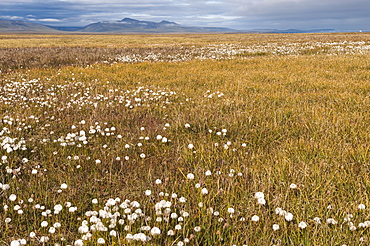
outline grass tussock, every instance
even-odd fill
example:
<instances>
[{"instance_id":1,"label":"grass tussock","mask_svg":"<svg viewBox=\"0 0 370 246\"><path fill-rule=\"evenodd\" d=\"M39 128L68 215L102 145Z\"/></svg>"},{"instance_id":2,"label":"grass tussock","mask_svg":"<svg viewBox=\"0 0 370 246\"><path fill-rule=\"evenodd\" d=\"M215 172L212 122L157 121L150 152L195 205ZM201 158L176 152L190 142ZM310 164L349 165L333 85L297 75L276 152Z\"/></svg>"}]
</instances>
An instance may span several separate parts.
<instances>
[{"instance_id":1,"label":"grass tussock","mask_svg":"<svg viewBox=\"0 0 370 246\"><path fill-rule=\"evenodd\" d=\"M1 62L5 68L0 75L0 141L1 145L0 186L0 243L6 245L159 245L368 245L370 172L369 157L370 60L367 54L368 36L364 34L321 35L233 35L133 36L55 36L22 36L22 45L15 43L3 50ZM101 47L123 39L137 47L123 44L118 48ZM45 39L48 47L36 47L33 39ZM2 45L9 44L10 36L2 36ZM70 42L59 48L62 39ZM146 37L149 45L137 37ZM20 54L18 58L10 59L14 53ZM32 64L31 58L40 59Z\"/></svg>"}]
</instances>

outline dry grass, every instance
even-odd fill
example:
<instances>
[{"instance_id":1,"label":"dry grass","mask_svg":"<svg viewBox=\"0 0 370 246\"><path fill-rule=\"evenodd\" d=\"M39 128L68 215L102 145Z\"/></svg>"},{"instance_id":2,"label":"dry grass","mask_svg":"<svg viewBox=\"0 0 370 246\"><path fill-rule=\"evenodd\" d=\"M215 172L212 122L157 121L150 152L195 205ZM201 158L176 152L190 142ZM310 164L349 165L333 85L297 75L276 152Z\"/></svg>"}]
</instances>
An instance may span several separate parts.
<instances>
[{"instance_id":1,"label":"dry grass","mask_svg":"<svg viewBox=\"0 0 370 246\"><path fill-rule=\"evenodd\" d=\"M349 44L342 44L348 51L332 51L326 46L313 52L300 51L291 55L242 51L230 56L225 53L218 59L200 59L196 53L184 62L149 62L121 63L113 58L118 54L141 54L156 53L175 54L185 44L189 50L211 45L238 44L236 48L273 43L285 44L315 42L368 42L367 34L312 35L211 35L131 36L22 36L22 44L9 44L9 36L3 36L2 46L8 55L0 62L12 69L0 74L2 90L0 90L3 147L5 135L15 139L15 144L23 137L28 150L17 150L7 153L6 148L0 150L2 156L7 156L0 168L0 183L10 185L9 189L0 192L1 243L5 245L16 239L25 238L28 245L73 245L77 239L85 238L85 245L97 245L98 238L104 238L107 245L128 245L126 234L143 232L153 239L147 243L154 245L175 245L188 239L187 245L368 245L369 197L369 150L370 60L367 54L349 53ZM107 232L90 229L91 240L77 231L86 219L93 225L90 212L105 208L106 212L119 212L125 222L122 226L114 217L99 216L106 227L112 226ZM136 208L133 204L130 213L106 200L120 197L119 205L126 199L139 202L144 215L134 220L130 217ZM39 63L24 62L23 69L9 58L16 51L25 62L32 57L39 57ZM163 208L161 214L154 210L155 204L162 200L171 201L170 213ZM139 229L143 226L158 227L162 231L159 236ZM263 192L266 204L254 198L255 192ZM66 59L71 49L81 63ZM104 50L107 56L114 56L109 64L103 64ZM49 230L56 221L62 224L53 234ZM184 217L184 222L169 217L171 212ZM87 133L87 143L80 141L81 129ZM68 201L78 208L76 212L68 212ZM64 208L59 214L55 214L55 204L61 204ZM295 217L288 222L283 216L289 212ZM50 58L57 52L64 53L57 59ZM253 215L259 215L259 222L251 221ZM111 230L118 232L118 237L108 235ZM188 173L196 175L194 180L186 178ZM307 228L299 228L300 222L306 222ZM176 230L174 236L167 236L169 230ZM47 43L36 46L37 41L42 39ZM42 236L47 236L49 241L42 244ZM61 183L67 183L68 189L61 189ZM11 202L10 194L16 194L16 200ZM280 230L273 230L273 224L280 225ZM145 190L151 190L151 196L145 196ZM280 215L275 213L277 208L284 210ZM48 221L46 228L41 226L42 221ZM182 225L181 231L174 229L176 225ZM157 139L158 134L170 141ZM207 188L208 194L202 194L202 188ZM30 238L30 232L35 232L36 238ZM104 44L118 46L107 49ZM321 224L317 224L315 217L321 218ZM179 197L186 197L186 202L182 203ZM91 199L98 199L98 204L93 204ZM183 215L184 210L189 213L189 218ZM365 209L358 209L360 204L365 205ZM59 43L65 39L65 47ZM163 184L155 184L158 178ZM36 204L46 207L41 210ZM338 224L330 223L333 218ZM199 226L200 232L193 230Z\"/></svg>"}]
</instances>

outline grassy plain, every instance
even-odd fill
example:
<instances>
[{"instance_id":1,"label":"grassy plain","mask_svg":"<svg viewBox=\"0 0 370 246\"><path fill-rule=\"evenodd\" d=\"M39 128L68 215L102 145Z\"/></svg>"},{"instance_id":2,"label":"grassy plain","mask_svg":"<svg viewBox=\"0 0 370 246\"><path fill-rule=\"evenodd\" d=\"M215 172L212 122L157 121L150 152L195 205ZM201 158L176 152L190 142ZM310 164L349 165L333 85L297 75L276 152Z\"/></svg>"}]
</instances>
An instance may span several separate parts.
<instances>
[{"instance_id":1,"label":"grassy plain","mask_svg":"<svg viewBox=\"0 0 370 246\"><path fill-rule=\"evenodd\" d=\"M0 244L52 245L159 245L368 245L370 222L370 34L298 34L170 35L0 35L0 115L1 119L0 136L2 162L0 166Z\"/></svg>"}]
</instances>

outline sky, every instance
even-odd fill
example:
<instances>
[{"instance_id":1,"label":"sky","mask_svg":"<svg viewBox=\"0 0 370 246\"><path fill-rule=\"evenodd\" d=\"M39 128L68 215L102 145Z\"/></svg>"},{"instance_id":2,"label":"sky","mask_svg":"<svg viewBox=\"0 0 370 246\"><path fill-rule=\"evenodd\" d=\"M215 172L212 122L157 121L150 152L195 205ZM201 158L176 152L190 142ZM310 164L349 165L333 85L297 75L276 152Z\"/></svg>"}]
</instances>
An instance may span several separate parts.
<instances>
[{"instance_id":1,"label":"sky","mask_svg":"<svg viewBox=\"0 0 370 246\"><path fill-rule=\"evenodd\" d=\"M172 21L184 26L225 27L240 30L271 29L299 29L303 30L322 29L335 29L341 31L349 31L370 30L370 0L74 0L73 0L0 0L0 19L29 21L40 24L56 26L82 26L101 21L116 21L127 17L145 21L153 21L158 22L163 20Z\"/></svg>"}]
</instances>

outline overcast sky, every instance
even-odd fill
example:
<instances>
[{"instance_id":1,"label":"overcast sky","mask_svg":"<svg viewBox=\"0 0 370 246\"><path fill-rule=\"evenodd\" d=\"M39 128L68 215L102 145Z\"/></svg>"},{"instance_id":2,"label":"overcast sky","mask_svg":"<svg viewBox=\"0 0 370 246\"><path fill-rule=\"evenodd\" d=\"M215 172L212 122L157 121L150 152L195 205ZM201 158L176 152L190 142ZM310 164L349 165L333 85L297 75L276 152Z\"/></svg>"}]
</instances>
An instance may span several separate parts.
<instances>
[{"instance_id":1,"label":"overcast sky","mask_svg":"<svg viewBox=\"0 0 370 246\"><path fill-rule=\"evenodd\" d=\"M0 0L0 19L33 21L41 24L59 26L84 26L91 23L102 21L113 21L122 19L126 17L148 21L159 21L164 20L173 21L185 26L206 26L227 27L241 30L262 29L288 29L293 28L306 30L311 29L361 30L370 30L370 0L207 0L97 0Z\"/></svg>"}]
</instances>

